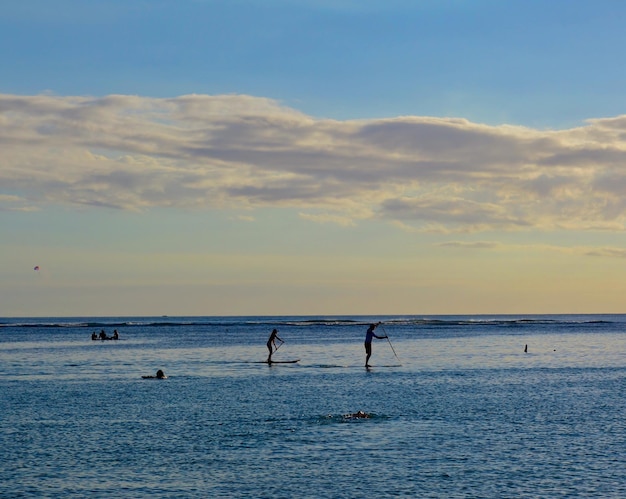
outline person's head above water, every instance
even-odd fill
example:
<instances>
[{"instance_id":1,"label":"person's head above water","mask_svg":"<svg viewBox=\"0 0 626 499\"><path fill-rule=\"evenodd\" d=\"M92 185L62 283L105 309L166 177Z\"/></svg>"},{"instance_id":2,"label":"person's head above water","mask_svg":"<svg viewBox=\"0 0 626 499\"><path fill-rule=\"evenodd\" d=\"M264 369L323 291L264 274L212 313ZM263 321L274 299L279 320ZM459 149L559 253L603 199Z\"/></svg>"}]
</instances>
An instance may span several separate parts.
<instances>
[{"instance_id":1,"label":"person's head above water","mask_svg":"<svg viewBox=\"0 0 626 499\"><path fill-rule=\"evenodd\" d=\"M159 378L163 378L165 377L164 373L160 368L156 373L156 377Z\"/></svg>"}]
</instances>

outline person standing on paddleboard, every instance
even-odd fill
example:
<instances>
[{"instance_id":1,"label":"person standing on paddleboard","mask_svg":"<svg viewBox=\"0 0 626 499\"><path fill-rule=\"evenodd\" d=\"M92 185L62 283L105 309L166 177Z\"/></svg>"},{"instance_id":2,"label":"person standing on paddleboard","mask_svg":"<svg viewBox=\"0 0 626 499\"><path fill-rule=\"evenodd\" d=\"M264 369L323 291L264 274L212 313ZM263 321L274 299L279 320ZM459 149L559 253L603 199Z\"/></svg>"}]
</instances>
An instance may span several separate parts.
<instances>
[{"instance_id":1,"label":"person standing on paddleboard","mask_svg":"<svg viewBox=\"0 0 626 499\"><path fill-rule=\"evenodd\" d=\"M279 337L278 336L278 330L274 328L267 342L267 346L269 351L267 362L271 364L271 359L272 355L277 349L276 343L276 339L281 340L281 344L285 342Z\"/></svg>"},{"instance_id":2,"label":"person standing on paddleboard","mask_svg":"<svg viewBox=\"0 0 626 499\"><path fill-rule=\"evenodd\" d=\"M379 336L374 333L374 331L381 323L380 321L376 324L371 324L366 332L366 336L364 344L366 353L366 358L365 367L369 367L369 360L371 356L372 352L372 338L383 339L387 338L387 336Z\"/></svg>"}]
</instances>

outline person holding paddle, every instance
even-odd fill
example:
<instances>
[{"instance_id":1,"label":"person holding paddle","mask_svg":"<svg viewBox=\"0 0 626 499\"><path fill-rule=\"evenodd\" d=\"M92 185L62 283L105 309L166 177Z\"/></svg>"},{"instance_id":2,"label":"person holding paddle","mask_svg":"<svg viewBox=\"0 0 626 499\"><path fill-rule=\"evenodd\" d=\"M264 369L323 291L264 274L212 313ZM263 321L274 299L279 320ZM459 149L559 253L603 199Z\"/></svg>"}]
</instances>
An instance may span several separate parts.
<instances>
[{"instance_id":1,"label":"person holding paddle","mask_svg":"<svg viewBox=\"0 0 626 499\"><path fill-rule=\"evenodd\" d=\"M365 367L369 367L369 360L371 356L372 352L372 338L382 339L389 338L386 336L379 336L374 333L374 330L382 323L378 321L378 323L370 325L366 333L366 336L364 344L365 345L366 357Z\"/></svg>"},{"instance_id":2,"label":"person holding paddle","mask_svg":"<svg viewBox=\"0 0 626 499\"><path fill-rule=\"evenodd\" d=\"M277 339L281 342L281 346L284 341L279 337L278 336L278 330L274 328L267 342L267 348L268 346L269 353L267 361L268 364L271 363L271 359L272 355L278 348L276 345L276 339Z\"/></svg>"}]
</instances>

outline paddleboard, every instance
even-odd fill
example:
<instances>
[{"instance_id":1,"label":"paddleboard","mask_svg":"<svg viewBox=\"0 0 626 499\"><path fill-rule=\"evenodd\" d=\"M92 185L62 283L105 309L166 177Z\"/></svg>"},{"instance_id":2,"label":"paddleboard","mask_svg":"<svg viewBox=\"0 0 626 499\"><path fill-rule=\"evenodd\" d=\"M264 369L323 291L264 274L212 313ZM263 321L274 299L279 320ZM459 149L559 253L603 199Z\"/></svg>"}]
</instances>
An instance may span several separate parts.
<instances>
[{"instance_id":1,"label":"paddleboard","mask_svg":"<svg viewBox=\"0 0 626 499\"><path fill-rule=\"evenodd\" d=\"M275 361L273 360L269 362L267 361L258 361L255 363L274 364L285 364L296 363L300 361L300 359L296 359L294 360L289 360Z\"/></svg>"},{"instance_id":2,"label":"paddleboard","mask_svg":"<svg viewBox=\"0 0 626 499\"><path fill-rule=\"evenodd\" d=\"M365 369L376 368L390 368L403 367L399 364L389 365L371 365L367 367L363 365L345 365L325 364L321 364L315 365L311 364L305 366L308 368L337 369L360 369L367 368Z\"/></svg>"}]
</instances>

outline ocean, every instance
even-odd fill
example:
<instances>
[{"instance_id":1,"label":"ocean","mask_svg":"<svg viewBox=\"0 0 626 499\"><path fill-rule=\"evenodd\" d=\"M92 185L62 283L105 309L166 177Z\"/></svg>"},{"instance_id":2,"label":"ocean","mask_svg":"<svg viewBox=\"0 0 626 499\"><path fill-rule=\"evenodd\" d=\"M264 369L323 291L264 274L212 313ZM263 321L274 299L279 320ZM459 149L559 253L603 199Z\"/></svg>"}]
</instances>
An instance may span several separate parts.
<instances>
[{"instance_id":1,"label":"ocean","mask_svg":"<svg viewBox=\"0 0 626 499\"><path fill-rule=\"evenodd\" d=\"M232 498L370 498L374 497L439 498L626 498L626 315L533 315L525 316L163 317L0 318L0 498ZM366 370L363 342L368 323L382 321L376 333L390 338L373 341L372 367ZM267 364L266 340L274 327L284 341L272 359L299 362ZM92 332L111 334L117 329L120 340L91 340ZM168 379L147 379L161 369ZM350 417L362 410L366 417Z\"/></svg>"}]
</instances>

